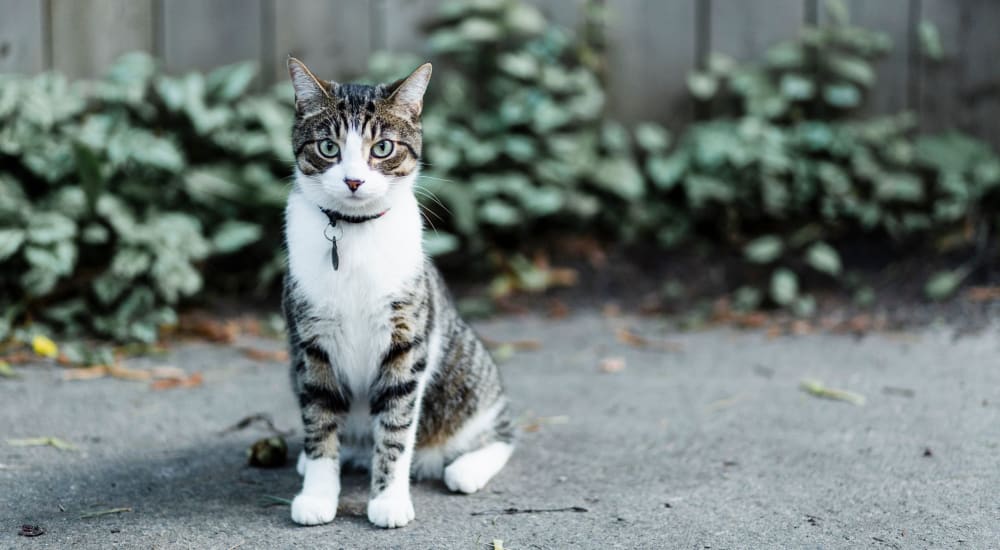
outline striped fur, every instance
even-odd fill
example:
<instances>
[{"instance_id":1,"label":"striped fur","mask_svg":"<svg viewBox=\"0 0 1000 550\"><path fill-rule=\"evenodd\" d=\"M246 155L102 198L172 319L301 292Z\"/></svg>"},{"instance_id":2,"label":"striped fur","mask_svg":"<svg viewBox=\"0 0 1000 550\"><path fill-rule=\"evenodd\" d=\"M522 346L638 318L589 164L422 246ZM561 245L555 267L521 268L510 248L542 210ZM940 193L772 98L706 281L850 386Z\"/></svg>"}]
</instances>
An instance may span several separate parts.
<instances>
[{"instance_id":1,"label":"striped fur","mask_svg":"<svg viewBox=\"0 0 1000 550\"><path fill-rule=\"evenodd\" d=\"M462 492L478 491L504 464L512 449L513 429L497 368L480 340L458 314L440 275L421 250L421 222L413 190L422 146L419 117L423 92L431 71L427 64L408 78L390 85L368 86L322 82L294 59L289 64L296 95L297 112L293 136L298 171L286 214L286 242L290 257L283 298L290 343L292 383L302 411L305 435L300 471L305 477L302 491L292 503L292 519L301 524L319 524L333 519L339 494L339 464L364 466L372 472L368 519L382 527L399 527L414 518L408 483L411 475L443 478L450 489ZM364 216L385 210L385 216L358 224L338 224L336 236L342 260L337 271L330 266L329 221L320 208ZM323 139L335 139L340 151L336 158L325 157L316 144ZM370 153L374 145L387 138L395 144L392 154L380 159ZM358 189L347 189L341 179L366 182Z\"/></svg>"}]
</instances>

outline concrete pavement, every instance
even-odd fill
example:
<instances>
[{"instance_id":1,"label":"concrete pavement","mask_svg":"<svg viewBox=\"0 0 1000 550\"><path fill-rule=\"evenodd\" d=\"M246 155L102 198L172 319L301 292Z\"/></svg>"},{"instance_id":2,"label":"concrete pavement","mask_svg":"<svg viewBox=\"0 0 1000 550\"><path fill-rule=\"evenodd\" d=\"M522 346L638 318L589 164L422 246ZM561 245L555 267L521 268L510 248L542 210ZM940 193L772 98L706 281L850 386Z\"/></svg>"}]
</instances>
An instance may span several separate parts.
<instances>
[{"instance_id":1,"label":"concrete pavement","mask_svg":"<svg viewBox=\"0 0 1000 550\"><path fill-rule=\"evenodd\" d=\"M18 366L21 380L0 379L0 548L488 548L493 539L503 539L504 548L1000 548L1000 329L955 339L947 327L859 338L837 335L768 338L762 333L722 329L667 335L656 320L604 318L592 313L555 321L535 317L498 319L476 324L480 334L497 341L538 339L540 350L513 354L501 367L526 431L510 464L482 493L470 496L450 495L440 482L420 482L412 490L417 519L405 528L389 531L373 528L364 517L367 483L364 474L346 474L339 515L330 525L305 529L291 523L287 506L264 506L263 495L292 498L300 483L292 465L274 471L246 467L246 448L267 431L254 427L220 435L220 431L252 413L270 413L279 428L297 430L289 440L293 459L301 444L301 431L284 364L250 359L233 347L194 343L179 345L165 358L134 359L129 366L169 364L205 374L202 386L153 392L146 383L111 379L63 382L59 366ZM818 398L798 389L804 377L866 396L865 406ZM670 340L678 350L641 349L619 342L614 331L622 322L646 337ZM79 446L79 451L9 446L6 438L56 436ZM608 357L624 358L625 369L609 374L598 367ZM41 525L46 534L31 538L17 536L21 524ZM132 511L87 518L80 514L120 507ZM280 341L244 341L240 344L279 349ZM576 507L587 511L537 512Z\"/></svg>"}]
</instances>

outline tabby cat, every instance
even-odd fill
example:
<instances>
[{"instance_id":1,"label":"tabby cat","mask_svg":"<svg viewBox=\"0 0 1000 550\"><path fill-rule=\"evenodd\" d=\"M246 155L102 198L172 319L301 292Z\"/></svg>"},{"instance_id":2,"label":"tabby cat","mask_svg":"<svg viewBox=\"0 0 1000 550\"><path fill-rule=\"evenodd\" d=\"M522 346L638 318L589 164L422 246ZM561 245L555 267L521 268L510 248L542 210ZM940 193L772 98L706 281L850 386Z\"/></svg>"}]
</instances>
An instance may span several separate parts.
<instances>
[{"instance_id":1,"label":"tabby cat","mask_svg":"<svg viewBox=\"0 0 1000 550\"><path fill-rule=\"evenodd\" d=\"M402 81L378 85L342 84L319 80L299 61L289 57L288 66L295 93L296 111L292 139L297 168L286 211L285 235L289 262L282 301L289 334L293 387L300 404L306 434L298 466L304 485L291 504L291 519L306 526L333 521L338 507L342 463L370 469L371 479L367 516L374 525L390 528L403 526L415 517L410 495L410 476L442 478L450 491L476 493L504 466L512 452L513 427L497 369L481 341L458 315L441 277L422 249L422 224L414 189L422 151L421 114L424 93L431 77L431 64L424 64Z\"/></svg>"}]
</instances>

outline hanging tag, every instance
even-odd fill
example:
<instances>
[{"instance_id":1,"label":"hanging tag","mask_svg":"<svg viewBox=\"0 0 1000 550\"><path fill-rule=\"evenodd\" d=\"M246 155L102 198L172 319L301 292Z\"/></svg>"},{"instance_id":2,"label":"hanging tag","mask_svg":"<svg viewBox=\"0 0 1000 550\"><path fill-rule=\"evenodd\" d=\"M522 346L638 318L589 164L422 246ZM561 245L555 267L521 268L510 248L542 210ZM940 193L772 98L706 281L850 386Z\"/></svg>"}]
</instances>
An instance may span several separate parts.
<instances>
[{"instance_id":1,"label":"hanging tag","mask_svg":"<svg viewBox=\"0 0 1000 550\"><path fill-rule=\"evenodd\" d=\"M334 270L338 270L339 266L339 256L338 252L337 239L331 231L328 235L328 230L336 228L336 219L331 219L330 223L324 231L324 235L331 243L331 262Z\"/></svg>"}]
</instances>

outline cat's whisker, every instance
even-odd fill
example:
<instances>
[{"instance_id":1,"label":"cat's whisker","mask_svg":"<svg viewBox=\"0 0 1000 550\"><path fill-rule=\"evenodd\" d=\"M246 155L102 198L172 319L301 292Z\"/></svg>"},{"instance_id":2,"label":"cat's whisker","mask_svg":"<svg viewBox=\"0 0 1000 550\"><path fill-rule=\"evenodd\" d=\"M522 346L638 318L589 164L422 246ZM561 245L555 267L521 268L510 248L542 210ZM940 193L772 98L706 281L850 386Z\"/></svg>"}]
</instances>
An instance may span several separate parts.
<instances>
[{"instance_id":1,"label":"cat's whisker","mask_svg":"<svg viewBox=\"0 0 1000 550\"><path fill-rule=\"evenodd\" d=\"M443 209L448 215L455 216L451 211L433 192L428 189L417 186L414 185L415 195L417 191L418 191L424 194L418 196L426 197L431 200Z\"/></svg>"}]
</instances>

